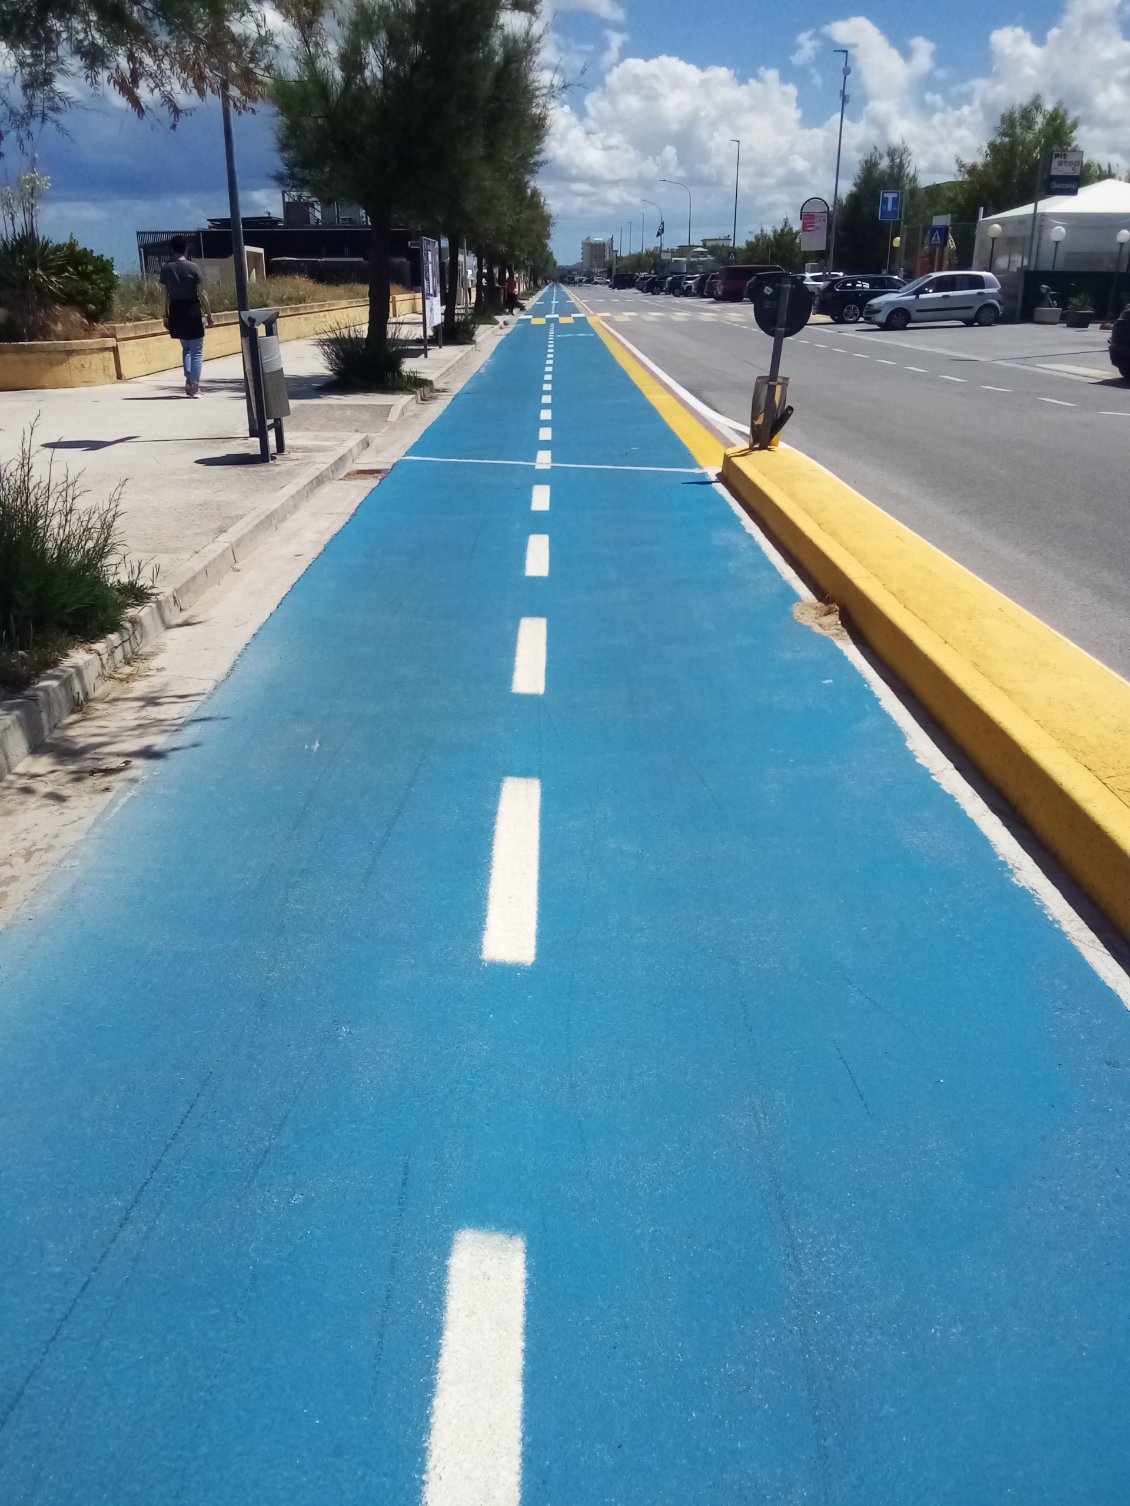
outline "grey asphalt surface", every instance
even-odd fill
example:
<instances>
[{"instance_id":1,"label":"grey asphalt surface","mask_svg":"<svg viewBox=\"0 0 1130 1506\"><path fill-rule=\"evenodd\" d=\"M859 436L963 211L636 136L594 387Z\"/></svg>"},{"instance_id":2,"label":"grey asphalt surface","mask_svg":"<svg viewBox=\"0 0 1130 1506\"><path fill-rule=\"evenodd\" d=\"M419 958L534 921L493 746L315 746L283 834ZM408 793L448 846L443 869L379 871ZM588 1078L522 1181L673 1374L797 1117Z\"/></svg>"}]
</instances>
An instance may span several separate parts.
<instances>
[{"instance_id":1,"label":"grey asphalt surface","mask_svg":"<svg viewBox=\"0 0 1130 1506\"><path fill-rule=\"evenodd\" d=\"M784 437L915 530L1124 676L1130 678L1130 390L1108 361L1106 332L1025 325L983 329L949 325L892 332L818 321L788 342L782 369L791 378L790 399L796 410ZM700 401L738 424L747 424L754 377L768 370L770 342L755 326L751 307L588 287L575 290L584 304Z\"/></svg>"}]
</instances>

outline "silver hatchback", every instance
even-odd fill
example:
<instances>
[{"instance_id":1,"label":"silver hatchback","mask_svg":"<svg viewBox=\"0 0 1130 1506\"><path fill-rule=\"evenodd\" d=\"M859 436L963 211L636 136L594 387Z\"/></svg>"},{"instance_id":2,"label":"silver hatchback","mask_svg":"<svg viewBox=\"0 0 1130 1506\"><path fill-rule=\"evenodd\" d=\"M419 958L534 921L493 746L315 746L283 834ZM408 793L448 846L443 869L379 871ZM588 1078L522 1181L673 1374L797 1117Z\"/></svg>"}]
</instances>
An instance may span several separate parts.
<instances>
[{"instance_id":1,"label":"silver hatchback","mask_svg":"<svg viewBox=\"0 0 1130 1506\"><path fill-rule=\"evenodd\" d=\"M911 323L934 323L954 321L985 326L995 324L1003 314L1003 300L998 279L992 273L947 271L920 277L899 290L871 300L863 310L863 319L887 329L904 329Z\"/></svg>"}]
</instances>

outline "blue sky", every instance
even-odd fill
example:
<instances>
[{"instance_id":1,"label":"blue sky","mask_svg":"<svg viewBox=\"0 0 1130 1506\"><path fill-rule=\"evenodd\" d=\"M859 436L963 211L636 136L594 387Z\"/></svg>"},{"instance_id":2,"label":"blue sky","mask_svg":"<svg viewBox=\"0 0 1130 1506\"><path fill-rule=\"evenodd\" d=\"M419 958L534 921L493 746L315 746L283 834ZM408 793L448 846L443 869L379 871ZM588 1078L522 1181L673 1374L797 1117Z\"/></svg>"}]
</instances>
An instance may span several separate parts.
<instances>
[{"instance_id":1,"label":"blue sky","mask_svg":"<svg viewBox=\"0 0 1130 1506\"><path fill-rule=\"evenodd\" d=\"M795 210L807 193L831 194L839 81L833 47L850 45L853 65L844 148L846 177L870 144L906 138L927 181L951 175L954 156L974 153L1003 108L1039 88L1050 98L1062 97L1081 118L1080 144L1103 158L1125 159L1130 111L1130 18L1123 0L1029 0L1018 7L953 0L948 5L910 10L889 0L866 4L862 15L845 6L778 10L722 0L706 9L671 0L565 0L544 14L546 62L570 83L555 108L542 183L555 215L554 247L561 260L576 260L582 235L638 230L643 198L657 200L671 224L685 227L686 195L659 182L666 176L689 182L695 201L695 237L731 228L735 135L743 139L738 236ZM45 224L53 233L72 233L129 269L136 265L136 229L186 227L227 212L218 106L202 105L174 131L158 121L141 123L113 101L76 104L65 137L47 130L38 141L39 164L54 184ZM279 208L270 111L236 122L245 213Z\"/></svg>"}]
</instances>

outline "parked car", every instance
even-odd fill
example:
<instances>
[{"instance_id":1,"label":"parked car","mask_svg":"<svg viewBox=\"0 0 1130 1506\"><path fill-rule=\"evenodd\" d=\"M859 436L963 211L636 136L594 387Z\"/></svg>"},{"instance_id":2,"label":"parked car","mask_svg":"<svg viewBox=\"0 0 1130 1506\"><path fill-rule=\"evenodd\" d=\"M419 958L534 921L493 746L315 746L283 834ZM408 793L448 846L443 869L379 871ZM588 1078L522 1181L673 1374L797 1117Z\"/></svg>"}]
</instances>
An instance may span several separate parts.
<instances>
[{"instance_id":1,"label":"parked car","mask_svg":"<svg viewBox=\"0 0 1130 1506\"><path fill-rule=\"evenodd\" d=\"M906 285L903 278L887 274L870 274L844 277L827 282L815 297L814 312L830 316L836 322L857 322L861 317L865 306L879 294L901 290Z\"/></svg>"},{"instance_id":2,"label":"parked car","mask_svg":"<svg viewBox=\"0 0 1130 1506\"><path fill-rule=\"evenodd\" d=\"M745 294L747 285L752 277L766 271L778 271L782 269L775 265L731 264L720 269L712 297L717 301L741 301Z\"/></svg>"},{"instance_id":3,"label":"parked car","mask_svg":"<svg viewBox=\"0 0 1130 1506\"><path fill-rule=\"evenodd\" d=\"M652 294L657 294L663 291L666 280L665 275L658 273L653 273L648 275L644 284L643 291Z\"/></svg>"},{"instance_id":4,"label":"parked car","mask_svg":"<svg viewBox=\"0 0 1130 1506\"><path fill-rule=\"evenodd\" d=\"M685 273L677 273L669 274L666 279L664 289L665 293L679 296L682 292Z\"/></svg>"},{"instance_id":5,"label":"parked car","mask_svg":"<svg viewBox=\"0 0 1130 1506\"><path fill-rule=\"evenodd\" d=\"M1109 345L1109 350L1112 363L1126 381L1130 381L1130 305L1128 305L1113 323Z\"/></svg>"},{"instance_id":6,"label":"parked car","mask_svg":"<svg viewBox=\"0 0 1130 1506\"><path fill-rule=\"evenodd\" d=\"M804 284L815 296L830 283L845 275L844 273L837 271L812 271L804 274Z\"/></svg>"},{"instance_id":7,"label":"parked car","mask_svg":"<svg viewBox=\"0 0 1130 1506\"><path fill-rule=\"evenodd\" d=\"M716 271L709 274L706 278L702 294L703 297L714 299L715 292L720 276L720 272Z\"/></svg>"},{"instance_id":8,"label":"parked car","mask_svg":"<svg viewBox=\"0 0 1130 1506\"><path fill-rule=\"evenodd\" d=\"M624 272L617 272L613 277L611 286L614 290L630 288L635 287L637 279L633 274Z\"/></svg>"},{"instance_id":9,"label":"parked car","mask_svg":"<svg viewBox=\"0 0 1130 1506\"><path fill-rule=\"evenodd\" d=\"M985 326L995 324L1003 314L1003 300L999 282L992 273L976 271L948 271L921 276L896 292L884 294L870 301L864 308L863 318L885 329L904 329L911 323L937 323L945 321L957 321Z\"/></svg>"},{"instance_id":10,"label":"parked car","mask_svg":"<svg viewBox=\"0 0 1130 1506\"><path fill-rule=\"evenodd\" d=\"M683 296L698 296L705 281L705 274L689 274L684 277L683 288Z\"/></svg>"},{"instance_id":11,"label":"parked car","mask_svg":"<svg viewBox=\"0 0 1130 1506\"><path fill-rule=\"evenodd\" d=\"M744 299L752 302L755 296L755 285L759 277L766 273L780 273L786 270L775 264L766 264L768 265L755 267L752 275L747 282L743 294Z\"/></svg>"}]
</instances>

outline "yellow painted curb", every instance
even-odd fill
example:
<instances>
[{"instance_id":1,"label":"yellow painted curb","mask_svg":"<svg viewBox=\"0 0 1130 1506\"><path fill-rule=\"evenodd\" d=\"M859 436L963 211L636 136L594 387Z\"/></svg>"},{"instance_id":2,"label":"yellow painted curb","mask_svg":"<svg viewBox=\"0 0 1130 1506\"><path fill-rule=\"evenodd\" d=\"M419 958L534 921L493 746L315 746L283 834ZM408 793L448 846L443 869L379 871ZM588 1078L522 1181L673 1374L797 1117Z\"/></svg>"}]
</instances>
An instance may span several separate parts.
<instances>
[{"instance_id":1,"label":"yellow painted curb","mask_svg":"<svg viewBox=\"0 0 1130 1506\"><path fill-rule=\"evenodd\" d=\"M1023 817L1029 826L1124 934L1130 933L1130 684L800 453L786 448L773 452L727 451L721 476L734 494L846 613L851 622Z\"/></svg>"},{"instance_id":2,"label":"yellow painted curb","mask_svg":"<svg viewBox=\"0 0 1130 1506\"><path fill-rule=\"evenodd\" d=\"M764 452L726 449L590 312L590 323L615 358L703 467L718 467L731 492L837 604L880 657L892 668L1124 935L1130 934L1130 684L798 451L787 448Z\"/></svg>"}]
</instances>

